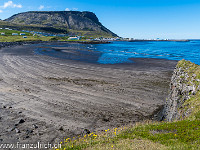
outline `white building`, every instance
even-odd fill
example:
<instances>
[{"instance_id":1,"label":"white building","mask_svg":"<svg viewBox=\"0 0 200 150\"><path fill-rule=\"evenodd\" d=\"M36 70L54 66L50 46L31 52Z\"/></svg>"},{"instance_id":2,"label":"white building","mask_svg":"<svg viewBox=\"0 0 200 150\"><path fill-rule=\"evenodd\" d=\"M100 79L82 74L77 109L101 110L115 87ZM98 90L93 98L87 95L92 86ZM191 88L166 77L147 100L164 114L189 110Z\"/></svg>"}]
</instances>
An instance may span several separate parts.
<instances>
[{"instance_id":1,"label":"white building","mask_svg":"<svg viewBox=\"0 0 200 150\"><path fill-rule=\"evenodd\" d=\"M12 33L13 37L15 35L18 35L18 33Z\"/></svg>"},{"instance_id":2,"label":"white building","mask_svg":"<svg viewBox=\"0 0 200 150\"><path fill-rule=\"evenodd\" d=\"M1 35L5 35L5 33L1 33Z\"/></svg>"},{"instance_id":3,"label":"white building","mask_svg":"<svg viewBox=\"0 0 200 150\"><path fill-rule=\"evenodd\" d=\"M77 37L69 37L68 40L79 40L81 38Z\"/></svg>"},{"instance_id":4,"label":"white building","mask_svg":"<svg viewBox=\"0 0 200 150\"><path fill-rule=\"evenodd\" d=\"M20 33L20 35L24 35L23 36L27 34L23 33Z\"/></svg>"}]
</instances>

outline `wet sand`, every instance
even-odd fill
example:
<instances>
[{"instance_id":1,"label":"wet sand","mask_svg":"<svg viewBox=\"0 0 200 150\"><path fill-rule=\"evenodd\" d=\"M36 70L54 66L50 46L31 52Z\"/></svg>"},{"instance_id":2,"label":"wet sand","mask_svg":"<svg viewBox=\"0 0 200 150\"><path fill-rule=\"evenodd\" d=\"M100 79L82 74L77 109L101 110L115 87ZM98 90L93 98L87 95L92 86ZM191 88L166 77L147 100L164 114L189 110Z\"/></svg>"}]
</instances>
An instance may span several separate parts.
<instances>
[{"instance_id":1,"label":"wet sand","mask_svg":"<svg viewBox=\"0 0 200 150\"><path fill-rule=\"evenodd\" d=\"M49 142L62 141L64 137L72 137L72 136L85 133L85 129L92 131L102 130L132 123L146 119L151 119L156 112L161 109L167 96L171 74L177 62L168 60L156 59L131 59L136 63L128 64L123 64L107 65L95 64L70 60L64 60L51 57L34 54L34 50L38 45L32 45L18 46L10 48L4 48L0 50L0 143L8 143L19 142L24 143L28 142L34 143L39 141L43 142Z\"/></svg>"}]
</instances>

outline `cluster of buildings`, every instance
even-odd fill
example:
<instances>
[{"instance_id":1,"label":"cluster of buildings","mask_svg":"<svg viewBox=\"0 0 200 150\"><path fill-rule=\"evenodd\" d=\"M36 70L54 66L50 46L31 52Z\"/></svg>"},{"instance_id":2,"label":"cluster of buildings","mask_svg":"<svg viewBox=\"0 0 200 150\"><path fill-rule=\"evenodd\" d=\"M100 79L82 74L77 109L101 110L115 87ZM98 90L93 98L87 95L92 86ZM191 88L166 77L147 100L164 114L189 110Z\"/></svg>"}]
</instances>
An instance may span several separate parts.
<instances>
[{"instance_id":1,"label":"cluster of buildings","mask_svg":"<svg viewBox=\"0 0 200 150\"><path fill-rule=\"evenodd\" d=\"M118 37L116 38L105 38L101 37L99 38L95 38L92 40L101 41L118 41L122 39Z\"/></svg>"},{"instance_id":2,"label":"cluster of buildings","mask_svg":"<svg viewBox=\"0 0 200 150\"><path fill-rule=\"evenodd\" d=\"M33 31L23 30L20 32L24 32L22 33L13 33L15 32L9 33L13 36L17 36L19 35L24 37L22 38L27 38L26 33L30 33L34 36L45 36L60 37L67 37L68 40L80 40L84 38L84 39L92 41L113 41L122 40L122 38L103 38L105 37L96 38L90 37L86 39L85 36L70 36L67 34L56 34L48 33ZM12 30L14 29L6 28L0 28L0 30ZM2 34L0 35L6 35L5 31L0 33Z\"/></svg>"},{"instance_id":3,"label":"cluster of buildings","mask_svg":"<svg viewBox=\"0 0 200 150\"><path fill-rule=\"evenodd\" d=\"M22 38L27 38L25 35L27 34L23 33L11 33L12 36L18 36L19 35L24 37ZM1 32L1 35L6 35L6 33L5 32ZM14 29L6 28L4 29L7 30L12 30ZM3 28L0 28L0 30L3 30Z\"/></svg>"},{"instance_id":4,"label":"cluster of buildings","mask_svg":"<svg viewBox=\"0 0 200 150\"><path fill-rule=\"evenodd\" d=\"M69 37L68 40L80 40L85 36L71 36L73 37Z\"/></svg>"},{"instance_id":5,"label":"cluster of buildings","mask_svg":"<svg viewBox=\"0 0 200 150\"><path fill-rule=\"evenodd\" d=\"M68 35L66 34L55 34L42 32L34 31L22 30L22 32L25 32L33 34L33 36L37 36L35 35L40 36L51 36L64 37Z\"/></svg>"},{"instance_id":6,"label":"cluster of buildings","mask_svg":"<svg viewBox=\"0 0 200 150\"><path fill-rule=\"evenodd\" d=\"M120 38L103 38L105 37L95 38L91 37L85 40L96 41L117 41L122 39ZM72 36L74 37L69 37L68 40L80 40L85 37L83 36Z\"/></svg>"}]
</instances>

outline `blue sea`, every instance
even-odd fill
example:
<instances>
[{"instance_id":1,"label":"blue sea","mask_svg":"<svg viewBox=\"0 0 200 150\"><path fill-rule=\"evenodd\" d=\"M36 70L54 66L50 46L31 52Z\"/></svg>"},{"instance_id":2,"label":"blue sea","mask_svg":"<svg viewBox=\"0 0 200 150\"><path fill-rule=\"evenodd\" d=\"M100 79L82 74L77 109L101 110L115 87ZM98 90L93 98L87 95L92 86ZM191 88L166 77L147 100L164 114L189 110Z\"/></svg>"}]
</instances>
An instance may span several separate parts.
<instances>
[{"instance_id":1,"label":"blue sea","mask_svg":"<svg viewBox=\"0 0 200 150\"><path fill-rule=\"evenodd\" d=\"M155 41L147 42L149 41L137 42L115 41L109 44L82 44L74 43L76 44L68 43L56 45L44 45L35 50L35 53L59 58L64 59L70 59L79 61L83 61L91 63L108 64L131 63L135 63L128 58L155 58L159 59L178 60L184 59L200 65L200 40L192 40L188 42L163 41Z\"/></svg>"}]
</instances>

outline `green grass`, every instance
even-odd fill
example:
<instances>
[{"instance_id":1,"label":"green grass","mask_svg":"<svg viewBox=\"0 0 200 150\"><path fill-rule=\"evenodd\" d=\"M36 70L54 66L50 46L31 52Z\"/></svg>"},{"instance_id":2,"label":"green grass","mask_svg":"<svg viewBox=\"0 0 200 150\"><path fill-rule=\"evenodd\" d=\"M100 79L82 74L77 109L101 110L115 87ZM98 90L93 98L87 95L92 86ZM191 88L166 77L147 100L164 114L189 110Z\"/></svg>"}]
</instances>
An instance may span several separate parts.
<instances>
[{"instance_id":1,"label":"green grass","mask_svg":"<svg viewBox=\"0 0 200 150\"><path fill-rule=\"evenodd\" d=\"M28 33L20 31L14 30L0 29L0 33L5 33L5 35L0 35L0 42L12 42L27 41L48 41L53 37L48 37L42 36L44 37L34 36L30 33ZM24 33L27 35L24 35L28 38L22 38L24 37L19 35L20 33ZM18 33L18 35L12 35L12 33Z\"/></svg>"},{"instance_id":2,"label":"green grass","mask_svg":"<svg viewBox=\"0 0 200 150\"><path fill-rule=\"evenodd\" d=\"M106 149L122 149L123 147L127 147L127 149L148 149L152 150L157 149L162 149L177 150L175 149L187 150L191 149L198 150L200 147L200 120L197 119L192 121L188 120L184 120L180 121L167 123L168 122L159 122L153 123L153 122L134 125L130 127L121 128L97 134L96 139L93 135L88 135L84 137L75 139L71 139L66 141L62 143L63 145L61 149L69 150L86 149L90 149L92 150L97 149L101 150Z\"/></svg>"},{"instance_id":3,"label":"green grass","mask_svg":"<svg viewBox=\"0 0 200 150\"><path fill-rule=\"evenodd\" d=\"M22 32L23 31L12 30L0 29L0 33L4 33L6 34L3 36L10 36L13 34L11 33L16 33L20 34L21 33L25 33L26 35L24 36L29 36L33 35L30 33ZM1 34L0 35L1 37Z\"/></svg>"},{"instance_id":4,"label":"green grass","mask_svg":"<svg viewBox=\"0 0 200 150\"><path fill-rule=\"evenodd\" d=\"M177 121L173 122L156 122L148 121L124 127L107 130L103 132L93 133L86 135L82 137L81 136L74 138L70 139L70 138L65 139L62 143L62 150L82 150L80 149L89 150L110 150L108 149L118 150L139 149L152 150L200 150L200 92L198 91L195 95L191 96L191 98L185 101L182 108L181 108L183 112L190 110L190 115L182 120ZM194 64L188 61L182 60L176 66L182 69L188 73L190 80L195 73L196 75L195 79L199 78L200 66Z\"/></svg>"},{"instance_id":5,"label":"green grass","mask_svg":"<svg viewBox=\"0 0 200 150\"><path fill-rule=\"evenodd\" d=\"M190 116L184 119L189 120L193 120L200 119L200 93L199 91L195 94L197 95L191 96L191 98L187 100L186 100L182 107L182 109L185 111L183 112L190 111Z\"/></svg>"},{"instance_id":6,"label":"green grass","mask_svg":"<svg viewBox=\"0 0 200 150\"><path fill-rule=\"evenodd\" d=\"M40 25L30 25L16 24L4 21L0 21L0 28L9 28L15 30L21 31L24 30L35 31L40 32L51 33L55 34L56 33L61 34L65 34L67 33L67 29L63 28L59 28L51 27Z\"/></svg>"},{"instance_id":7,"label":"green grass","mask_svg":"<svg viewBox=\"0 0 200 150\"><path fill-rule=\"evenodd\" d=\"M196 84L198 87L199 83L199 82L194 81L196 80L191 80L191 78L195 79L199 79L200 81L200 66L193 63L189 61L183 60L182 60L178 62L177 67L182 69L183 70L187 73L188 73L189 77L187 80L189 81L186 83L190 85L190 82L192 82Z\"/></svg>"},{"instance_id":8,"label":"green grass","mask_svg":"<svg viewBox=\"0 0 200 150\"><path fill-rule=\"evenodd\" d=\"M27 36L27 38L23 38L23 36L0 36L0 42L14 42L29 41L48 41L53 37L45 37L31 36Z\"/></svg>"},{"instance_id":9,"label":"green grass","mask_svg":"<svg viewBox=\"0 0 200 150\"><path fill-rule=\"evenodd\" d=\"M200 120L197 119L192 121L188 120L184 120L175 122L168 123L164 122L164 123L153 124L136 127L136 128L125 131L125 135L124 137L129 137L130 139L132 135L153 141L153 142L157 142L168 147L170 149L175 149L179 148L184 149L197 149L200 145ZM123 134L121 136L123 137Z\"/></svg>"},{"instance_id":10,"label":"green grass","mask_svg":"<svg viewBox=\"0 0 200 150\"><path fill-rule=\"evenodd\" d=\"M69 37L56 37L48 36L50 37L43 36L39 37L41 36L33 36L33 34L20 31L14 30L12 30L0 29L0 42L9 42L26 41L86 41L87 37L84 38L80 40L68 40ZM23 38L23 36L18 35L21 33L25 33L27 37L28 38ZM94 34L93 37L98 37L98 34L96 33L92 33ZM18 33L17 37L16 35L12 35L12 33ZM1 35L1 33L5 33L5 35ZM84 32L83 30L82 32Z\"/></svg>"},{"instance_id":11,"label":"green grass","mask_svg":"<svg viewBox=\"0 0 200 150\"><path fill-rule=\"evenodd\" d=\"M200 80L200 66L193 63L189 61L183 60L182 60L178 62L177 67L184 71L184 72L188 74L188 78L186 80L184 76L184 83L188 85L195 85L196 89L197 93L194 95L193 96L190 92L189 94L191 94L190 97L190 99L186 100L181 108L181 113L190 112L190 116L186 118L184 118L182 119L193 120L198 119L198 117L200 113L200 93L198 90L197 92L197 88L199 85L199 81L196 80Z\"/></svg>"}]
</instances>

